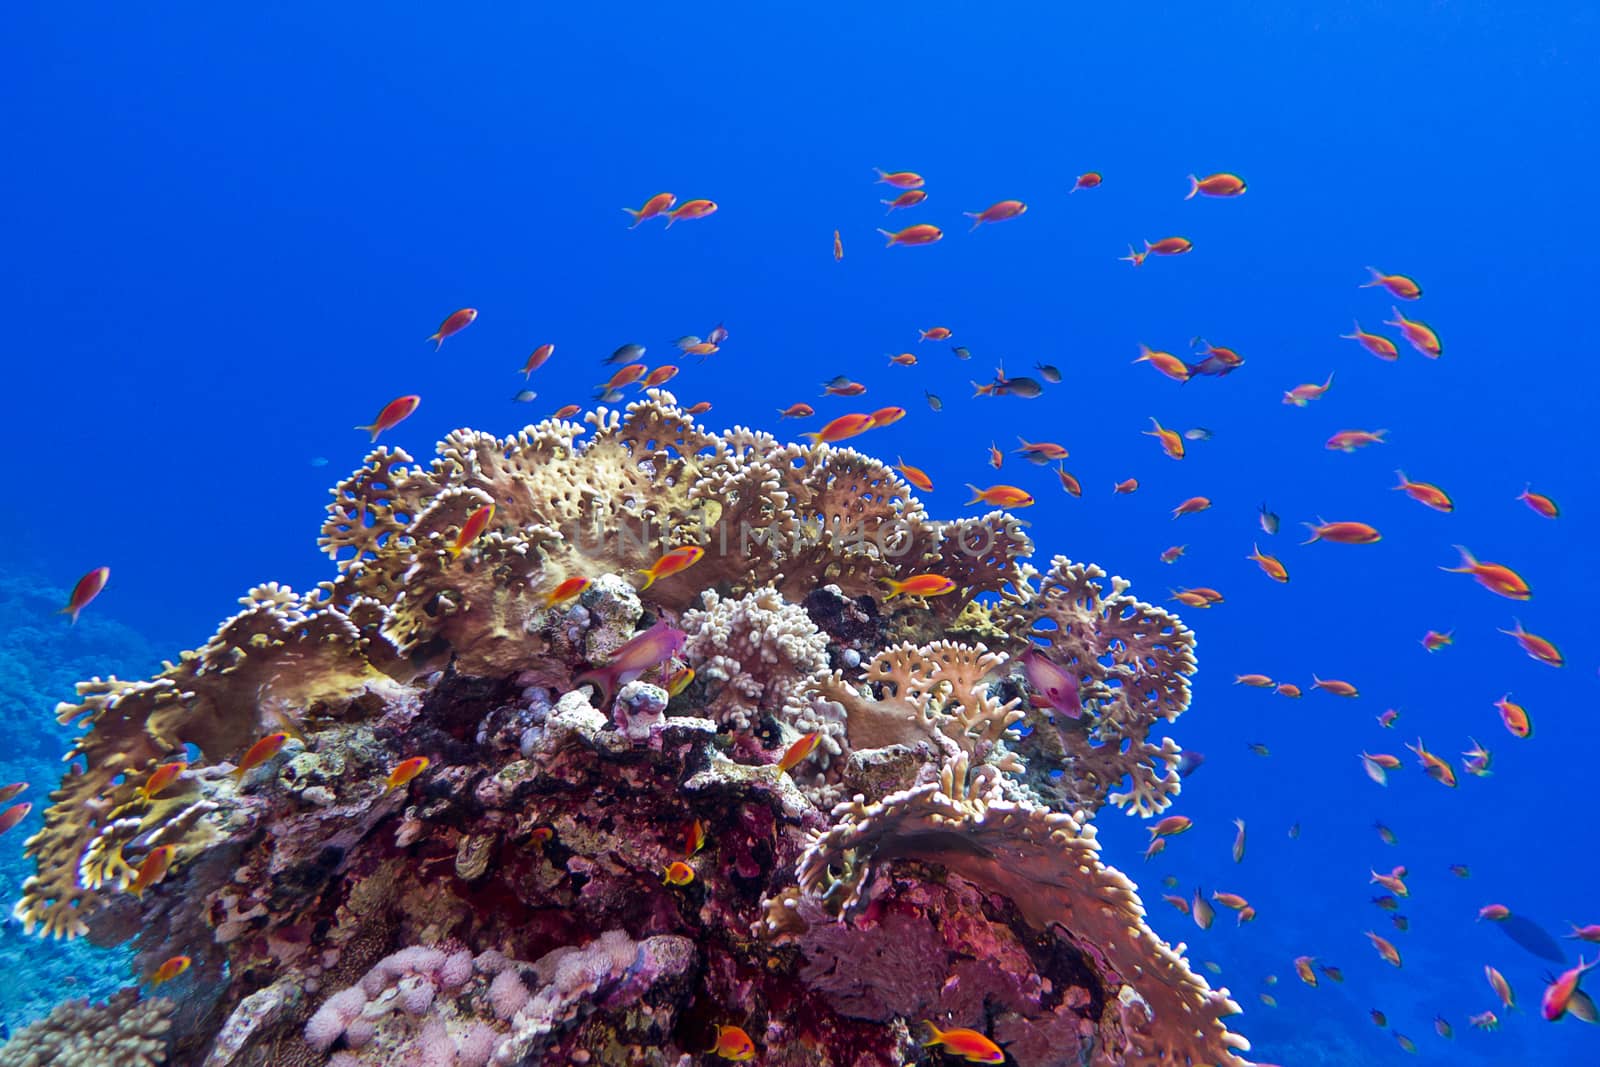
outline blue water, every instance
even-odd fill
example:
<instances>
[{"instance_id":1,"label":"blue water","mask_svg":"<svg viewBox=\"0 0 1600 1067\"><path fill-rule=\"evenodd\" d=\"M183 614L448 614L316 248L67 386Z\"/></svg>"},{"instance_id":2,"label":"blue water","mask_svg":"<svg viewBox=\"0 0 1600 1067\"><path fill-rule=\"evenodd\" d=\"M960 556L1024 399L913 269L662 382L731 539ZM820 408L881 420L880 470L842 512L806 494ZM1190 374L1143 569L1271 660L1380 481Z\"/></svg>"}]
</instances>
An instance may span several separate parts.
<instances>
[{"instance_id":1,"label":"blue water","mask_svg":"<svg viewBox=\"0 0 1600 1067\"><path fill-rule=\"evenodd\" d=\"M550 5L18 5L0 78L8 115L0 284L10 353L2 406L12 454L1 510L7 582L49 595L6 598L9 657L128 672L201 641L251 584L275 578L303 588L331 573L314 544L327 489L368 447L354 430L396 394L421 393L422 409L388 439L422 457L454 426L507 432L589 394L605 353L634 340L664 360L674 338L726 321L732 337L704 367L687 360L673 391L714 405L708 424L777 427L774 409L807 399L822 417L899 402L912 414L861 443L929 470L934 514L966 514L962 482L1015 481L1040 497L1027 514L1041 554L1095 560L1155 601L1177 585L1216 585L1226 602L1184 615L1200 635L1195 703L1172 734L1209 757L1175 807L1197 826L1146 865L1143 826L1108 810L1101 822L1108 858L1139 878L1159 931L1221 965L1259 1059L1289 1064L1401 1062L1406 1056L1366 1015L1378 1006L1431 1064L1600 1063L1600 1029L1537 1019L1543 963L1473 916L1496 901L1560 934L1568 921L1600 922L1595 836L1597 484L1593 474L1595 211L1598 16L1584 3L1296 4L846 5ZM1381 363L1338 333L1378 327L1392 301L1361 284L1366 263L1416 276L1426 292L1405 310L1440 330L1445 356ZM2 780L29 768L72 677L44 670L4 687ZM944 226L937 246L884 249L874 166L924 173L930 199L889 221ZM1248 360L1230 378L1179 385L1131 363L1141 343L1179 353L1199 333ZM1159 901L1163 875L1248 895L1261 917L1240 930L1226 913L1204 934ZM1494 775L1447 791L1418 772L1402 743L1418 738L1453 759L1471 735L1495 750ZM984 466L988 445L1023 436L1065 443L1085 498L1066 498L1049 468ZM1522 571L1535 597L1519 605L1442 571L1458 543ZM628 230L621 211L664 189L720 203L712 219ZM1065 375L1038 400L970 398L1001 360L1012 375L1045 360ZM114 577L84 625L70 631L40 608L101 563ZM1230 683L1242 671L1309 685L1312 672L1358 683L1354 702L1312 692L1298 703ZM1481 970L1501 968L1529 1007L1491 1035L1468 1029L1466 1015L1496 1006ZM1321 516L1375 523L1379 546L1298 545L1299 522ZM1407 934L1369 903L1368 870L1410 867ZM1494 631L1518 618L1562 647L1568 666L1546 668ZM1128 243L1177 233L1194 239L1194 253L1133 268L1116 260ZM1216 432L1174 464L1142 432L1150 419ZM1390 490L1395 467L1452 493L1457 512L1441 516ZM1242 174L1243 198L1184 202L1187 173ZM962 213L1012 196L1029 202L1027 216L968 235ZM511 404L528 351L555 342L532 405ZM1363 747L1407 758L1385 791L1366 780L1355 757ZM1321 445L1341 428L1389 429L1388 443L1346 456ZM1507 690L1532 713L1534 737L1512 739L1490 705ZM1292 977L1298 954L1342 966L1347 981L1308 990ZM464 304L482 317L437 354L421 339ZM868 383L870 403L817 399L817 382L840 373ZM1281 392L1337 371L1334 389L1303 411L1280 404ZM36 812L0 844L9 898ZM1243 559L1257 539L1292 572L1280 587ZM1563 506L1545 521L1513 499L1528 480ZM1388 934L1406 956L1400 972L1376 958L1362 931ZM931 325L950 325L972 361L915 337ZM1430 656L1417 643L1426 629L1456 629L1456 645ZM1245 863L1229 860L1235 816L1251 828ZM1215 508L1174 522L1170 508L1197 493ZM1276 538L1254 525L1262 500L1285 520ZM1065 195L1084 170L1103 171L1103 188ZM1256 1001L1265 974L1278 974L1276 1010ZM908 349L923 362L890 368L884 355ZM1180 542L1188 555L1169 568L1157 553ZM1456 1028L1448 1043L1431 1031L1436 1012ZM1110 485L1133 475L1141 491L1113 497Z\"/></svg>"}]
</instances>

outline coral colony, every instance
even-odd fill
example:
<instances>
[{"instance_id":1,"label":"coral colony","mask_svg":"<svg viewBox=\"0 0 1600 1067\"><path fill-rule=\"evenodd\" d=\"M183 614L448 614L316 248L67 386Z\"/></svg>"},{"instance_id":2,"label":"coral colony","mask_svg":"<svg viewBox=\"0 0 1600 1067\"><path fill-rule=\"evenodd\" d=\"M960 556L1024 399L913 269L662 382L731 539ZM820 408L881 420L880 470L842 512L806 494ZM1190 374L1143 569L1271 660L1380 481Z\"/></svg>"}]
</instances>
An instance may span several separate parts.
<instances>
[{"instance_id":1,"label":"coral colony","mask_svg":"<svg viewBox=\"0 0 1600 1067\"><path fill-rule=\"evenodd\" d=\"M379 447L334 492L320 541L339 573L308 593L261 585L210 641L145 681L92 678L57 715L83 729L28 854L36 864L14 913L29 931L134 946L145 987L101 1005L70 1001L5 1045L0 1064L482 1067L487 1064L677 1065L725 1059L860 1067L1004 1055L1017 1065L1243 1065L1248 1044L1221 1021L1240 1009L1151 931L1132 881L1101 862L1092 818L1107 803L1144 817L1164 810L1179 792L1179 745L1148 731L1185 711L1195 664L1190 630L1095 567L1056 557L1041 574L1019 521L1001 511L951 522L930 519L891 466L847 448L789 445L748 428L713 434L657 389L627 408L534 425L507 439L458 430L425 467L397 448Z\"/></svg>"}]
</instances>

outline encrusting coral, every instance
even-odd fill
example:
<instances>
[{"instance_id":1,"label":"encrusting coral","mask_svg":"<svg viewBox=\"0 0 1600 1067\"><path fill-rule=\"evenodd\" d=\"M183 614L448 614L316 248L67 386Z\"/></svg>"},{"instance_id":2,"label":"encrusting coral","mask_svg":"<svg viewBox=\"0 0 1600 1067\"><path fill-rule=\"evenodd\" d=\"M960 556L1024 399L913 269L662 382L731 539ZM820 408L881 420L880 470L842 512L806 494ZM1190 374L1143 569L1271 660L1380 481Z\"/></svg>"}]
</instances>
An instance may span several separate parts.
<instances>
[{"instance_id":1,"label":"encrusting coral","mask_svg":"<svg viewBox=\"0 0 1600 1067\"><path fill-rule=\"evenodd\" d=\"M1019 522L1003 512L952 522L933 521L891 468L853 450L789 445L754 430L706 431L659 391L626 407L532 426L508 438L457 430L427 467L383 446L335 490L321 539L339 574L307 594L261 585L211 641L144 682L92 679L57 716L83 728L29 854L36 864L15 915L48 935L133 943L144 974L177 953L194 961L164 999L122 1007L171 1019L160 1050L170 1065L475 1067L537 1063L678 1064L714 1045L719 1026L743 1027L766 1064L891 1065L925 1058L917 1020L983 1029L1020 1065L1245 1065L1223 1019L1239 1010L1149 929L1133 883L1101 861L1091 817L1106 802L1149 816L1177 795L1176 743L1148 732L1186 710L1194 638L1174 616L1127 596L1125 582L1060 558L1040 577ZM1032 648L1077 680L1082 718L1054 717L1021 664ZM945 597L884 599L884 580L934 573L957 582ZM648 585L639 574L667 552L693 544L704 556ZM493 521L462 553L451 551L467 517L492 502ZM169 787L144 789L158 765L184 756L199 752ZM568 578L589 579L576 599L551 595ZM241 772L247 750L272 754Z\"/></svg>"}]
</instances>

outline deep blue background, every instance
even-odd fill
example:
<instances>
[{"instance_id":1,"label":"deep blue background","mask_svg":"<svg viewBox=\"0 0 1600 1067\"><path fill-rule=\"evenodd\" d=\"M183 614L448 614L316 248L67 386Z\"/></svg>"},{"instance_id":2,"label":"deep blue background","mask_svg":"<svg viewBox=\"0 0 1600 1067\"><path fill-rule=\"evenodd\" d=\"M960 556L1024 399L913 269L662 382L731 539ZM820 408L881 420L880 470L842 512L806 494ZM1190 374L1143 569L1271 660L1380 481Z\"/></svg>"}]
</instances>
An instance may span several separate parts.
<instances>
[{"instance_id":1,"label":"deep blue background","mask_svg":"<svg viewBox=\"0 0 1600 1067\"><path fill-rule=\"evenodd\" d=\"M1141 879L1159 929L1222 964L1260 1058L1293 1064L1390 1062L1404 1055L1365 1015L1377 1006L1437 1064L1586 1064L1600 1059L1600 1030L1513 1014L1498 1035L1469 1031L1465 1016L1494 1005L1481 966L1494 962L1535 1010L1542 965L1473 915L1499 901L1559 932L1565 919L1600 923L1594 829L1597 486L1593 473L1596 112L1597 17L1586 3L1369 3L762 5L253 5L16 5L0 75L10 161L0 174L9 478L0 509L9 566L69 584L103 562L114 577L93 612L130 623L167 654L199 644L251 584L275 578L304 588L331 573L314 546L326 489L365 453L361 424L398 393L421 393L422 409L388 439L422 457L453 426L509 431L587 393L612 347L638 340L656 364L677 336L729 324L725 350L673 383L680 398L714 402L708 424L775 426L774 409L808 399L823 417L897 401L912 415L861 443L930 470L934 514L964 513L961 482L993 483L986 446L1022 435L1065 443L1085 499L1062 496L1051 471L1009 464L1001 474L1041 497L1027 517L1042 553L1097 561L1156 601L1174 584L1217 585L1227 602L1187 616L1201 639L1195 703L1173 734L1210 757L1177 806L1198 825L1147 866L1140 826L1111 812L1102 821L1108 857ZM1381 363L1337 334L1386 318L1387 296L1358 288L1368 263L1417 276L1425 297L1405 309L1441 331L1445 357ZM1231 378L1178 385L1130 363L1141 343L1179 352L1196 333L1240 350L1249 363ZM890 220L944 225L942 244L884 250L874 166L925 173L929 201ZM1260 920L1201 933L1158 901L1164 873L1250 896ZM1368 868L1413 870L1403 972L1377 961L1361 931L1393 932L1369 900ZM1401 745L1418 737L1451 757L1474 735L1496 750L1495 775L1447 790L1422 777ZM1440 570L1456 542L1522 570L1536 594L1520 606ZM629 231L622 211L663 189L720 202L713 219ZM1039 400L969 398L1000 359L1013 375L1043 359L1065 373ZM1360 684L1356 702L1313 693L1298 703L1229 684L1250 670L1308 686L1313 671ZM1386 535L1378 547L1296 546L1298 522L1320 516L1374 522ZM1151 417L1216 431L1177 465L1141 434ZM1562 645L1568 667L1540 666L1495 631L1516 617ZM1174 233L1194 239L1194 253L1134 269L1116 260L1129 242ZM1186 173L1240 172L1251 187L1238 201L1183 201ZM1452 492L1458 511L1440 516L1389 490L1396 466ZM969 235L960 213L1012 196L1030 202L1026 217ZM511 404L526 353L547 340L558 345L530 407ZM1366 781L1355 757L1363 746L1408 757L1386 792ZM1303 953L1343 966L1345 985L1302 988L1289 963ZM1351 456L1323 450L1333 430L1384 427L1391 442ZM1532 712L1535 737L1511 739L1490 704L1508 690ZM437 355L421 339L463 304L483 314ZM863 402L817 401L817 381L844 372L872 386ZM1279 404L1282 390L1338 372L1333 391L1304 411ZM1278 587L1242 558L1258 537L1293 573ZM1512 499L1529 479L1565 509L1550 523ZM976 354L967 364L915 334L938 323ZM1227 857L1235 815L1249 820L1251 851L1237 870ZM1417 643L1425 628L1457 628L1457 646L1430 657ZM1169 509L1195 492L1215 499L1213 511L1172 522ZM83 628L40 638L42 656L91 639ZM1263 499L1285 519L1276 539L1254 526ZM1103 170L1104 187L1067 197L1074 174ZM1280 975L1276 1011L1255 1001L1266 973ZM1401 839L1388 849L1369 827L1380 816ZM921 365L887 368L884 354L910 349ZM1452 1044L1431 1032L1435 1012L1456 1025ZM1173 542L1190 548L1173 568L1155 558ZM1373 722L1386 706L1403 711L1392 733ZM1135 497L1109 494L1128 475L1144 483Z\"/></svg>"}]
</instances>

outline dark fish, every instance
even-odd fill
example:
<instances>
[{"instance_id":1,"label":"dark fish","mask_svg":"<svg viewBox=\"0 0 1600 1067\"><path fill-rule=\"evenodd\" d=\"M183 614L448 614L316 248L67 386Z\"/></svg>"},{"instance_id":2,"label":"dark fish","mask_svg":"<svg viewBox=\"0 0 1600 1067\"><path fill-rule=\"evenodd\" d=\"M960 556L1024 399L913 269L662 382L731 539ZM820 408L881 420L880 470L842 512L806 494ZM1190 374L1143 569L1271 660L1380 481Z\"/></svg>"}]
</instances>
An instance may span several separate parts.
<instances>
[{"instance_id":1,"label":"dark fish","mask_svg":"<svg viewBox=\"0 0 1600 1067\"><path fill-rule=\"evenodd\" d=\"M971 355L971 350L964 346L952 346L952 351L958 358L963 360L970 359Z\"/></svg>"},{"instance_id":2,"label":"dark fish","mask_svg":"<svg viewBox=\"0 0 1600 1067\"><path fill-rule=\"evenodd\" d=\"M943 405L943 401L936 395L925 390L925 394L928 403L931 409L936 412L942 411Z\"/></svg>"},{"instance_id":3,"label":"dark fish","mask_svg":"<svg viewBox=\"0 0 1600 1067\"><path fill-rule=\"evenodd\" d=\"M1206 441L1212 439L1214 433L1205 427L1196 427L1183 432L1183 436L1187 439L1193 441Z\"/></svg>"},{"instance_id":4,"label":"dark fish","mask_svg":"<svg viewBox=\"0 0 1600 1067\"><path fill-rule=\"evenodd\" d=\"M1289 827L1288 836L1293 840L1298 840L1301 834L1301 827L1298 822Z\"/></svg>"},{"instance_id":5,"label":"dark fish","mask_svg":"<svg viewBox=\"0 0 1600 1067\"><path fill-rule=\"evenodd\" d=\"M1059 369L1052 365L1048 365L1040 363L1036 363L1036 368L1039 372L1040 376L1048 383L1055 384L1060 382L1062 377Z\"/></svg>"},{"instance_id":6,"label":"dark fish","mask_svg":"<svg viewBox=\"0 0 1600 1067\"><path fill-rule=\"evenodd\" d=\"M1177 771L1181 777L1188 777L1203 764L1206 758L1203 753L1192 750L1183 750L1177 763Z\"/></svg>"},{"instance_id":7,"label":"dark fish","mask_svg":"<svg viewBox=\"0 0 1600 1067\"><path fill-rule=\"evenodd\" d=\"M638 344L625 344L614 351L603 363L608 365L623 364L637 362L644 355L646 350L645 346Z\"/></svg>"},{"instance_id":8,"label":"dark fish","mask_svg":"<svg viewBox=\"0 0 1600 1067\"><path fill-rule=\"evenodd\" d=\"M1263 531L1270 535L1275 535L1278 531L1280 524L1280 517L1269 510L1263 502L1259 510L1259 522Z\"/></svg>"},{"instance_id":9,"label":"dark fish","mask_svg":"<svg viewBox=\"0 0 1600 1067\"><path fill-rule=\"evenodd\" d=\"M595 400L605 403L614 403L620 401L623 396L622 392L617 389L603 389L594 394Z\"/></svg>"},{"instance_id":10,"label":"dark fish","mask_svg":"<svg viewBox=\"0 0 1600 1067\"><path fill-rule=\"evenodd\" d=\"M1035 379L1029 377L1005 378L1003 385L997 384L995 394L1008 394L1026 398L1035 398L1042 394L1042 385Z\"/></svg>"},{"instance_id":11,"label":"dark fish","mask_svg":"<svg viewBox=\"0 0 1600 1067\"><path fill-rule=\"evenodd\" d=\"M825 388L837 387L849 384L851 380L847 375L839 375L822 383Z\"/></svg>"},{"instance_id":12,"label":"dark fish","mask_svg":"<svg viewBox=\"0 0 1600 1067\"><path fill-rule=\"evenodd\" d=\"M720 345L728 338L729 333L723 324L719 322L708 335L706 340L712 344Z\"/></svg>"},{"instance_id":13,"label":"dark fish","mask_svg":"<svg viewBox=\"0 0 1600 1067\"><path fill-rule=\"evenodd\" d=\"M1566 958L1558 942L1538 925L1522 915L1515 914L1495 925L1512 940L1535 956L1554 963L1566 963Z\"/></svg>"},{"instance_id":14,"label":"dark fish","mask_svg":"<svg viewBox=\"0 0 1600 1067\"><path fill-rule=\"evenodd\" d=\"M531 390L525 389L515 394L512 398L512 402L523 403L530 402L537 398L537 393Z\"/></svg>"},{"instance_id":15,"label":"dark fish","mask_svg":"<svg viewBox=\"0 0 1600 1067\"><path fill-rule=\"evenodd\" d=\"M685 335L674 342L675 347L683 350L703 342L697 335Z\"/></svg>"}]
</instances>

